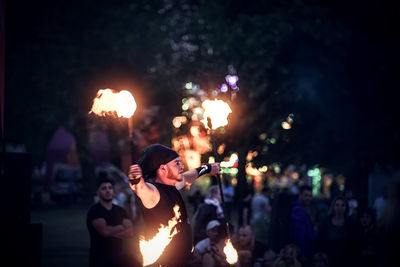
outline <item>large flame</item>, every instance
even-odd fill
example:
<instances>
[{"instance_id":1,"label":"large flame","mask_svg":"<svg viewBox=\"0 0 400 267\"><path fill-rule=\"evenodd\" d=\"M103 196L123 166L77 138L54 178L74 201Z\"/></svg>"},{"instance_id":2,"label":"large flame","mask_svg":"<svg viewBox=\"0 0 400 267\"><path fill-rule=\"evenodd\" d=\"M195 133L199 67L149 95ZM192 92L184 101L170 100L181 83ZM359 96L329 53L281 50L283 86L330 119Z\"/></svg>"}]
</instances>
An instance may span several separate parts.
<instances>
[{"instance_id":1,"label":"large flame","mask_svg":"<svg viewBox=\"0 0 400 267\"><path fill-rule=\"evenodd\" d=\"M124 90L117 92L111 89L100 89L97 93L96 97L93 101L93 105L91 111L88 113L94 113L100 116L112 115L116 114L119 117L129 118L133 115L135 111L137 106L135 100L132 95L129 91Z\"/></svg>"},{"instance_id":2,"label":"large flame","mask_svg":"<svg viewBox=\"0 0 400 267\"><path fill-rule=\"evenodd\" d=\"M230 240L231 239L227 239L225 243L225 246L223 250L225 255L226 255L226 260L230 265L235 264L238 260L238 254L236 250L233 246Z\"/></svg>"},{"instance_id":3,"label":"large flame","mask_svg":"<svg viewBox=\"0 0 400 267\"><path fill-rule=\"evenodd\" d=\"M143 239L143 236L139 241L139 245L140 251L142 255L143 261L143 266L146 266L156 262L161 255L172 239L178 232L176 228L174 228L180 220L181 213L179 211L179 205L174 205L173 209L175 216L169 220L167 226L161 225L157 234L151 239L147 241Z\"/></svg>"},{"instance_id":4,"label":"large flame","mask_svg":"<svg viewBox=\"0 0 400 267\"><path fill-rule=\"evenodd\" d=\"M225 102L221 100L215 99L213 100L205 100L202 104L202 105L204 109L203 120L200 121L205 125L205 126L208 130L209 128L207 118L211 118L212 127L213 131L219 127L227 125L228 123L227 117L232 111L229 105Z\"/></svg>"}]
</instances>

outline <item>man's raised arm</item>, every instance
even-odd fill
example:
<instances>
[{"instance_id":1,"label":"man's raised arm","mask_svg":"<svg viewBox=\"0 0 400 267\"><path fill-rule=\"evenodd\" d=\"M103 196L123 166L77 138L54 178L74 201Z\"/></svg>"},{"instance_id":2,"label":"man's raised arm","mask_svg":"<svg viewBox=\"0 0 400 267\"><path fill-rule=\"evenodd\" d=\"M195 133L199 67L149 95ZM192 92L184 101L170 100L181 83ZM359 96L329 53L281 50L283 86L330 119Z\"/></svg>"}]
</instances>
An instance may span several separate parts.
<instances>
[{"instance_id":1,"label":"man's raised arm","mask_svg":"<svg viewBox=\"0 0 400 267\"><path fill-rule=\"evenodd\" d=\"M129 173L129 177L130 181L140 181L136 184L129 183L131 188L141 200L141 201L146 208L150 209L156 206L160 199L160 195L159 192L155 186L149 183L145 182L142 176L142 171L139 165L135 164L135 165L130 166Z\"/></svg>"},{"instance_id":2,"label":"man's raised arm","mask_svg":"<svg viewBox=\"0 0 400 267\"><path fill-rule=\"evenodd\" d=\"M211 163L213 164L202 165L201 167L187 171L183 174L183 181L177 182L174 186L179 190L183 189L185 187L190 188L191 185L196 179L205 174L209 174L211 176L216 175L220 173L220 164L218 163Z\"/></svg>"}]
</instances>

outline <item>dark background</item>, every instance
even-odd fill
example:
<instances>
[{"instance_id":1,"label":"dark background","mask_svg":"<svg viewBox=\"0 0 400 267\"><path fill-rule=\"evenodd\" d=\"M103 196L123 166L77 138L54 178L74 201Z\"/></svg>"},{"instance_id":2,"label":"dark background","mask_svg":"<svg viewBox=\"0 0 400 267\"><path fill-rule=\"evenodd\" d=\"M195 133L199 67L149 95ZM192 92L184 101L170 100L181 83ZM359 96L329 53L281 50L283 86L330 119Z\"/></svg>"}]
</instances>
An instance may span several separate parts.
<instances>
[{"instance_id":1,"label":"dark background","mask_svg":"<svg viewBox=\"0 0 400 267\"><path fill-rule=\"evenodd\" d=\"M196 82L209 94L223 81L226 74L239 74L239 91L234 101L230 93L219 96L231 101L233 111L225 139L229 151L237 151L242 159L250 149L260 152L254 163L259 166L276 162L286 166L290 164L323 167L329 172L346 176L346 187L353 189L357 199L367 202L368 176L378 166L389 174L399 169L399 128L398 87L399 35L396 27L399 21L399 10L395 1L206 1L104 1L46 1L2 1L2 15L5 37L1 41L5 44L3 112L4 121L2 144L24 145L31 158L33 167L41 165L45 159L45 150L50 137L58 127L63 126L74 134L88 192L93 192L93 156L88 143L89 126L94 122L87 114L98 88L131 88L139 107L158 105L161 111L153 120L159 126L160 142L169 144L172 134L171 119L181 113L181 99L187 95L183 85L188 81ZM108 130L113 141L123 139L124 132L115 121ZM291 131L284 131L279 125L289 114L295 114ZM238 184L245 183L244 163L239 165ZM277 140L272 144L258 138L263 133ZM113 150L112 161L118 165L118 148ZM140 121L142 115L139 109L133 120Z\"/></svg>"}]
</instances>

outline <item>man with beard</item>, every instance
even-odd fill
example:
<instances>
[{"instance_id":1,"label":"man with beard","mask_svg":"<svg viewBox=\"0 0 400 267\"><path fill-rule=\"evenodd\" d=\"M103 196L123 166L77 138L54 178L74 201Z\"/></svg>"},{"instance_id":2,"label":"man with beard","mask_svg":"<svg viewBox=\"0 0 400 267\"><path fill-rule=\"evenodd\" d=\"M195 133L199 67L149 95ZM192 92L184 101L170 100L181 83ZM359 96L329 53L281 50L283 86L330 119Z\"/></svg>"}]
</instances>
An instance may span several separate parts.
<instances>
[{"instance_id":1,"label":"man with beard","mask_svg":"<svg viewBox=\"0 0 400 267\"><path fill-rule=\"evenodd\" d=\"M90 236L90 249L89 266L94 267L111 267L134 266L137 264L128 263L128 259L127 254L124 253L124 239L133 237L133 231L132 222L129 220L127 212L123 208L113 204L112 202L114 194L113 183L110 179L103 177L99 180L97 191L97 195L100 201L90 207L87 214L87 226Z\"/></svg>"},{"instance_id":2,"label":"man with beard","mask_svg":"<svg viewBox=\"0 0 400 267\"><path fill-rule=\"evenodd\" d=\"M191 251L193 246L191 228L185 204L179 191L180 189L187 188L199 177L204 174L208 173L212 175L218 174L220 169L217 163L202 166L198 168L184 172L184 167L181 159L175 151L165 146L158 144L154 144L145 148L137 164L130 166L129 175L132 184L131 186L139 198L143 216L146 240L154 237L161 225L168 225L168 221L175 216L173 208L176 204L179 207L180 217L176 227L177 233L166 248L154 266L185 266L191 255Z\"/></svg>"},{"instance_id":3,"label":"man with beard","mask_svg":"<svg viewBox=\"0 0 400 267\"><path fill-rule=\"evenodd\" d=\"M299 191L298 200L294 204L291 211L291 234L294 242L293 243L299 247L302 257L302 262L309 262L311 258L315 251L316 239L313 222L308 212L307 208L311 205L312 197L312 187L303 184Z\"/></svg>"}]
</instances>

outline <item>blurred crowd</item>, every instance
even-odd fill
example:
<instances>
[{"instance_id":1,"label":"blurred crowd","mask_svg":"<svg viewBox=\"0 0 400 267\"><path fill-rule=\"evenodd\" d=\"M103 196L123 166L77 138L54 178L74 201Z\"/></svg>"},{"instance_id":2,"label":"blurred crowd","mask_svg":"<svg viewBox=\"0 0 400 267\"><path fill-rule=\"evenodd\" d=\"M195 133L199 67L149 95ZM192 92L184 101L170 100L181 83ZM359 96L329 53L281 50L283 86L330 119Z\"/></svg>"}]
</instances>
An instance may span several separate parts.
<instances>
[{"instance_id":1,"label":"blurred crowd","mask_svg":"<svg viewBox=\"0 0 400 267\"><path fill-rule=\"evenodd\" d=\"M332 267L361 266L399 266L396 254L396 246L400 236L396 225L399 221L399 205L400 179L397 174L392 184L382 188L381 194L371 206L360 205L360 201L354 197L351 190L344 190L330 197L313 197L311 186L306 184L296 184L289 187L270 188L265 184L257 194L250 184L248 194L239 200L236 195L237 189L231 185L229 179L223 179L222 195L218 185L210 185L204 195L197 189L187 198L193 213L190 219L192 225L194 245L191 267L201 266L243 266L255 267L270 266L279 267L300 266L305 267L328 266ZM140 236L141 218L135 204L138 198L128 190L118 190L114 203L127 209ZM239 256L239 261L233 265L227 263L223 250L226 238L230 238Z\"/></svg>"}]
</instances>

